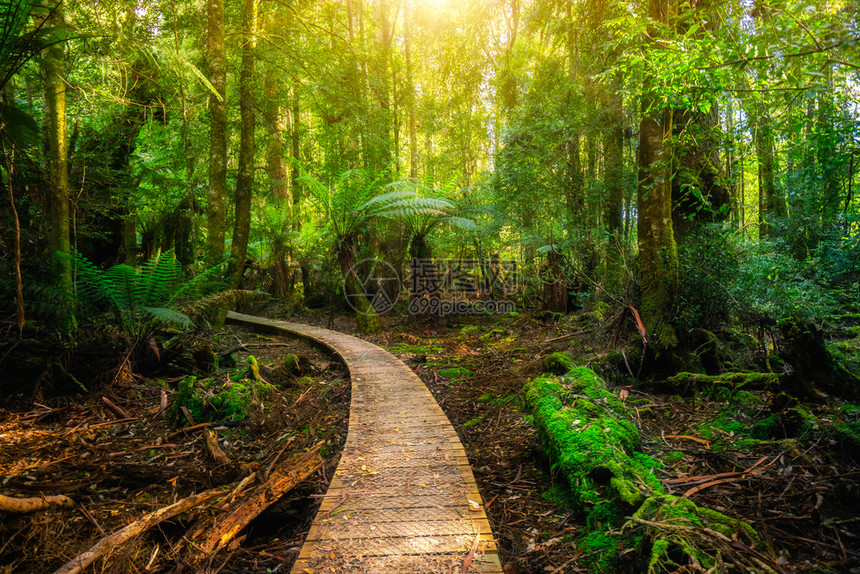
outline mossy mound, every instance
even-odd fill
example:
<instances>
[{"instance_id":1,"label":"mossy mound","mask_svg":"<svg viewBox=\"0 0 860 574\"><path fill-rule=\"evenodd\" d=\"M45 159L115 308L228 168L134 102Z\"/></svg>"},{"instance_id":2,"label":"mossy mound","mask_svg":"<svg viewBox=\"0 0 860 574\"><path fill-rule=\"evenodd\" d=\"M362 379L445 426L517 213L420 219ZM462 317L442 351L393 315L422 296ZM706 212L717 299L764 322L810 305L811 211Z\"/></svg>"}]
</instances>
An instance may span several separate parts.
<instances>
[{"instance_id":1,"label":"mossy mound","mask_svg":"<svg viewBox=\"0 0 860 574\"><path fill-rule=\"evenodd\" d=\"M542 364L544 372L552 373L558 375L563 375L575 368L575 365L572 360L566 353L557 352L549 355L544 358Z\"/></svg>"},{"instance_id":2,"label":"mossy mound","mask_svg":"<svg viewBox=\"0 0 860 574\"><path fill-rule=\"evenodd\" d=\"M236 381L229 379L224 383L217 383L210 379L199 380L192 375L179 382L176 396L171 409L175 417L179 417L180 407L186 407L196 422L222 420L242 420L247 418L254 403L261 403L269 393L275 391L274 386L253 379L236 377Z\"/></svg>"},{"instance_id":3,"label":"mossy mound","mask_svg":"<svg viewBox=\"0 0 860 574\"><path fill-rule=\"evenodd\" d=\"M534 423L553 463L553 468L564 476L574 508L585 516L586 531L579 544L592 554L591 563L595 571L644 570L644 564L619 564L619 556L624 555L626 560L646 556L648 573L662 571L670 554L675 561L703 564L713 563L724 549L708 538L685 537L686 531L674 527L680 516L692 526L706 524L717 525L713 532L742 532L750 548L761 544L750 526L713 511L699 507L687 499L676 499L666 494L653 471L661 464L641 451L641 438L623 402L606 389L603 382L591 369L573 366L563 375L544 374L530 381L526 387L526 402L533 413ZM638 518L619 531L630 515ZM554 368L564 363L562 358L546 366ZM632 548L646 552L629 552Z\"/></svg>"},{"instance_id":4,"label":"mossy mound","mask_svg":"<svg viewBox=\"0 0 860 574\"><path fill-rule=\"evenodd\" d=\"M281 376L286 376L290 378L299 378L308 374L312 368L312 363L307 357L300 355L290 353L285 355L281 363L277 368L275 372Z\"/></svg>"}]
</instances>

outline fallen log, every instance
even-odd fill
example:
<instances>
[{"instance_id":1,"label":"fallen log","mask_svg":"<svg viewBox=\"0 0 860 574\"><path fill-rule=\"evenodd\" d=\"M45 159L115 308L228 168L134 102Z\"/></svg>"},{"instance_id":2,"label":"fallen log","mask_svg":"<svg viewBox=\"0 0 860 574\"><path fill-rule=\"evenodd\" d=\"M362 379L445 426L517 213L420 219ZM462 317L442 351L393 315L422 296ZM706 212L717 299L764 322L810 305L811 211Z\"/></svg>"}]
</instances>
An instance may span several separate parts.
<instances>
[{"instance_id":1,"label":"fallen log","mask_svg":"<svg viewBox=\"0 0 860 574\"><path fill-rule=\"evenodd\" d=\"M740 372L711 376L703 374L686 372L681 372L676 375L667 378L666 382L674 392L684 392L707 386L721 386L729 389L733 392L742 388L762 390L771 390L779 387L780 379L779 375L774 373Z\"/></svg>"},{"instance_id":2,"label":"fallen log","mask_svg":"<svg viewBox=\"0 0 860 574\"><path fill-rule=\"evenodd\" d=\"M325 462L319 454L323 442L319 442L308 451L292 461L284 463L280 468L273 470L267 480L245 494L226 518L208 530L208 537L201 543L196 545L198 553L195 558L199 560L214 553L225 547L244 527L287 492L303 481L321 467Z\"/></svg>"},{"instance_id":3,"label":"fallen log","mask_svg":"<svg viewBox=\"0 0 860 574\"><path fill-rule=\"evenodd\" d=\"M78 574L99 558L145 531L162 522L215 498L225 495L226 491L221 488L216 488L189 497L148 514L121 529L101 539L90 549L69 561L53 573L55 574Z\"/></svg>"},{"instance_id":4,"label":"fallen log","mask_svg":"<svg viewBox=\"0 0 860 574\"><path fill-rule=\"evenodd\" d=\"M29 513L47 508L53 506L58 506L69 507L74 506L74 501L63 495L57 495L22 498L9 497L0 494L0 512L19 514Z\"/></svg>"}]
</instances>

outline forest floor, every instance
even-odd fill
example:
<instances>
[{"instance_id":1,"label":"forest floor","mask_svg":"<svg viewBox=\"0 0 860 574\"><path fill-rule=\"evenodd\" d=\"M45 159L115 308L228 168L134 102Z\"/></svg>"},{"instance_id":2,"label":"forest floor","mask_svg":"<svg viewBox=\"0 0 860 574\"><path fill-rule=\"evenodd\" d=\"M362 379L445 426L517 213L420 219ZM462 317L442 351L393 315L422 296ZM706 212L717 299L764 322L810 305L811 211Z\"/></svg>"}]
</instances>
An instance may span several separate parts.
<instances>
[{"instance_id":1,"label":"forest floor","mask_svg":"<svg viewBox=\"0 0 860 574\"><path fill-rule=\"evenodd\" d=\"M160 524L96 562L98 572L288 572L307 532L345 439L349 406L349 377L338 361L299 341L228 325L225 330L184 341L186 352L157 377L125 372L115 381L72 396L13 397L0 411L0 493L17 496L68 494L76 506L0 517L0 574L51 572L113 532L145 515L201 491L223 486L229 493L249 475L263 481L272 468L288 468L296 456L321 442L325 466L282 496L218 553L201 553L199 547L206 531L221 524L242 496L201 506ZM772 416L770 391L741 391L732 395L699 393L683 398L637 383L606 366L610 347L621 347L615 326L628 319L620 314L601 323L591 314L545 317L525 315L427 320L387 316L384 333L367 338L403 359L430 388L460 435L470 460L508 573L585 572L589 552L576 544L583 520L564 505L565 486L542 453L540 441L524 409L523 384L541 370L541 359L553 351L569 352L576 362L602 372L613 390L627 402L643 435L644 450L664 464L658 475L667 490L752 524L770 546L769 558L789 572L857 571L860 566L860 491L858 455L831 430L836 423L857 425L860 409L831 399L804 406L808 419L782 431L753 432ZM349 317L312 315L292 319L354 333L354 322ZM229 461L216 462L207 446L200 421L209 420ZM263 383L257 384L247 356L255 356Z\"/></svg>"}]
</instances>

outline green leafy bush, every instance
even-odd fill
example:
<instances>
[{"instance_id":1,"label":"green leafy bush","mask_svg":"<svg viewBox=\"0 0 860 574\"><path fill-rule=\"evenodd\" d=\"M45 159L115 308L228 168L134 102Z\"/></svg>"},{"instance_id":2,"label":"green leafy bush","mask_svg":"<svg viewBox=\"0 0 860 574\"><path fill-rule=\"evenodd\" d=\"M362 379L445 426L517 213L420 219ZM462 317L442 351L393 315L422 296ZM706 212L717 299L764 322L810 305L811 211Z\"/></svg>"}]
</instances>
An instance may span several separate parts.
<instances>
[{"instance_id":1,"label":"green leafy bush","mask_svg":"<svg viewBox=\"0 0 860 574\"><path fill-rule=\"evenodd\" d=\"M763 329L769 329L782 320L793 317L801 320L810 321L819 318L828 313L831 306L829 295L804 274L801 264L791 257L780 253L774 244L761 241L757 250L742 259L739 267L737 276L731 285L731 295L742 323Z\"/></svg>"}]
</instances>

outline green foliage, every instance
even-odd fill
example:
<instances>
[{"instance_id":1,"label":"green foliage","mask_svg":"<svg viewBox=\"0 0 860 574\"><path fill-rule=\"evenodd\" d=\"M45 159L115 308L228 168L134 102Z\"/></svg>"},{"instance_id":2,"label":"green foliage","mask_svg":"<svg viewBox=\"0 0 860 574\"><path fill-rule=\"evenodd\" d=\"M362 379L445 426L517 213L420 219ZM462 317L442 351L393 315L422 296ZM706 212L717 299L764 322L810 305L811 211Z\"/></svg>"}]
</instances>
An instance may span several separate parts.
<instances>
[{"instance_id":1,"label":"green foliage","mask_svg":"<svg viewBox=\"0 0 860 574\"><path fill-rule=\"evenodd\" d=\"M680 268L677 299L677 318L688 328L696 327L711 330L723 325L729 320L731 309L736 305L730 288L737 276L741 262L737 249L737 242L730 227L719 225L704 226L678 248L679 268Z\"/></svg>"},{"instance_id":2,"label":"green foliage","mask_svg":"<svg viewBox=\"0 0 860 574\"><path fill-rule=\"evenodd\" d=\"M730 292L735 304L740 319L745 324L762 328L770 328L782 320L794 317L803 320L813 320L821 318L829 312L831 302L827 293L803 274L803 268L796 260L777 251L773 245L761 240L756 247L741 260L737 277L730 287Z\"/></svg>"},{"instance_id":3,"label":"green foliage","mask_svg":"<svg viewBox=\"0 0 860 574\"><path fill-rule=\"evenodd\" d=\"M200 297L207 290L211 290L213 281L223 264L217 265L187 281L181 264L177 261L172 252L158 254L139 267L133 267L123 264L117 265L105 270L97 267L80 254L70 256L78 274L77 287L78 304L96 316L106 311L110 313L116 324L132 342L146 340L157 327L165 325L186 329L194 326L189 317L177 309L181 305Z\"/></svg>"}]
</instances>

